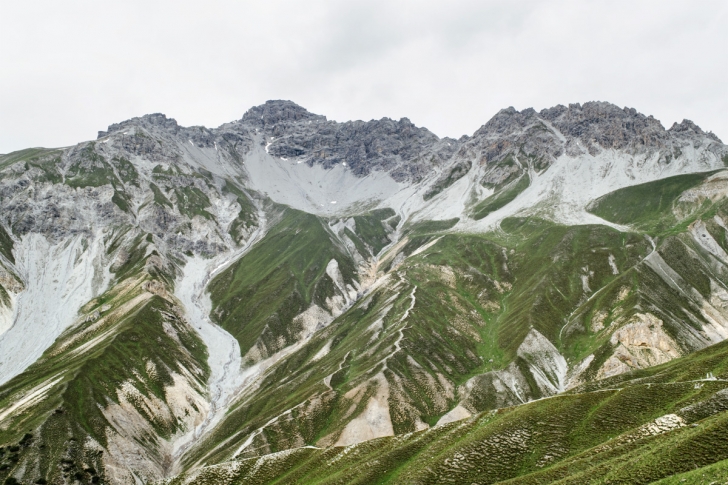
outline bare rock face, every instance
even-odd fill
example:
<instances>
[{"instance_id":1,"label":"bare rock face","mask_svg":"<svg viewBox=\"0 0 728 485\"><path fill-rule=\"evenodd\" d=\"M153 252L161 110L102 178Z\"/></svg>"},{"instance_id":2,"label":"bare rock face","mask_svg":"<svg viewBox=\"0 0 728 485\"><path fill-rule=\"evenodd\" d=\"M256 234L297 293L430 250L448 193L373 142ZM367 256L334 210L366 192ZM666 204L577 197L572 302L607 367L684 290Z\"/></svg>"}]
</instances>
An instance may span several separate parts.
<instances>
[{"instance_id":1,"label":"bare rock face","mask_svg":"<svg viewBox=\"0 0 728 485\"><path fill-rule=\"evenodd\" d=\"M444 143L435 135L425 128L418 128L405 117L397 121L386 118L367 122L357 121L342 123L327 121L326 117L310 113L291 101L270 101L265 104L251 109L243 117L240 122L262 132L270 154L277 157L304 159L309 165L320 164L327 169L344 162L356 176L365 176L374 171L385 171L398 181L419 181L426 174L428 167L436 166L449 159L457 145L456 140L449 140Z\"/></svg>"},{"instance_id":2,"label":"bare rock face","mask_svg":"<svg viewBox=\"0 0 728 485\"><path fill-rule=\"evenodd\" d=\"M663 330L663 322L655 316L649 313L641 314L637 313L627 324L614 331L609 341L615 348L614 352L598 371L597 377L601 379L637 369L645 368L667 362L681 355L679 345Z\"/></svg>"},{"instance_id":3,"label":"bare rock face","mask_svg":"<svg viewBox=\"0 0 728 485\"><path fill-rule=\"evenodd\" d=\"M674 125L670 130L665 130L661 123L651 116L644 116L633 108L620 108L607 102L589 102L582 105L577 103L566 106L560 105L537 112L530 108L519 112L513 108L503 109L475 133L469 144L476 147L485 163L499 161L509 154L542 160L546 165L564 153L574 156L583 153L595 155L606 149L621 150L633 155L653 151L661 152L664 157L688 143L722 143L715 135L706 133L689 120Z\"/></svg>"},{"instance_id":4,"label":"bare rock face","mask_svg":"<svg viewBox=\"0 0 728 485\"><path fill-rule=\"evenodd\" d=\"M662 163L699 151L723 157L727 148L714 136L686 120L667 131L652 117L602 102L558 106L540 111L503 109L470 137L443 139L403 118L339 123L312 113L290 101L270 101L248 110L240 120L214 128L184 127L159 112L110 125L95 142L86 142L64 150L48 150L36 156L1 166L0 173L0 206L2 223L18 236L36 231L55 241L71 235L91 232L94 227L133 226L156 237L174 251L215 254L234 243L226 235L232 231L239 237L240 227L231 227L237 215L247 212L246 232L255 228L255 211L250 210L248 198L228 188L223 180L231 175L241 182L246 179L245 159L254 151L264 148L273 158L331 169L339 165L359 179L374 173L384 173L404 186L432 180L423 200L432 198L479 166L481 182L485 187L500 187L531 171L542 172L563 155L597 154L605 150L617 150L638 156L658 153Z\"/></svg>"}]
</instances>

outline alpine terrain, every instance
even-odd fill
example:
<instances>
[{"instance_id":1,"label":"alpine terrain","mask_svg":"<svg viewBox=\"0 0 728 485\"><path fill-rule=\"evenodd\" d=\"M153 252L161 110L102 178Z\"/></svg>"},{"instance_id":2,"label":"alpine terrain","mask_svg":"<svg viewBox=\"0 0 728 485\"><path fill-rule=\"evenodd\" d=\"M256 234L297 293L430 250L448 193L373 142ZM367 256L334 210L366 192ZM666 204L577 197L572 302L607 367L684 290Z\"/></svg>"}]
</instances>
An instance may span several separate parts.
<instances>
[{"instance_id":1,"label":"alpine terrain","mask_svg":"<svg viewBox=\"0 0 728 485\"><path fill-rule=\"evenodd\" d=\"M728 146L687 119L667 130L655 118L599 101L540 110L504 108L471 136L443 139L403 118L338 123L287 101L270 101L217 128L185 127L159 113L111 125L94 140L59 149L33 148L0 156L0 484L385 484L707 483L728 478Z\"/></svg>"}]
</instances>

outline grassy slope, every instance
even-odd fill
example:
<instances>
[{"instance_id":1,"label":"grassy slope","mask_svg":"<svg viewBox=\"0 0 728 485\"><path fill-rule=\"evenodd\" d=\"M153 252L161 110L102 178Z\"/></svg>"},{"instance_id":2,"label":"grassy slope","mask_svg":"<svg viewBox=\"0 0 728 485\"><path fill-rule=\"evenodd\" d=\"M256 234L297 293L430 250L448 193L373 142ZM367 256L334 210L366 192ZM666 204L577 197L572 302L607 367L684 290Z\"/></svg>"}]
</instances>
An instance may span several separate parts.
<instances>
[{"instance_id":1,"label":"grassy slope","mask_svg":"<svg viewBox=\"0 0 728 485\"><path fill-rule=\"evenodd\" d=\"M557 342L559 331L565 319L584 298L585 293L581 276L588 275L590 290L595 291L611 282L615 277L609 264L609 255L614 256L618 268L625 268L634 265L649 252L649 242L637 234L620 232L605 226L561 226L534 219L511 219L503 220L502 226L508 240L515 243L514 263L517 267L516 286L507 301L508 313L503 316L503 332L499 337L502 346L513 351L512 344L518 344L531 326L535 328L553 342Z\"/></svg>"},{"instance_id":2,"label":"grassy slope","mask_svg":"<svg viewBox=\"0 0 728 485\"><path fill-rule=\"evenodd\" d=\"M316 335L309 343L276 366L261 382L254 395L231 410L225 423L201 446L199 458L220 443L226 444L204 460L215 462L230 456L252 431L299 404L303 404L268 426L255 442L251 449L264 452L286 449L300 440L309 444L332 442L351 418L362 411L367 400L363 399L357 404L344 396L353 388L366 384L374 373L383 372L393 389L390 410L396 432L414 431L416 420L423 420L432 424L455 403L452 399L443 401L434 395L447 393L445 388L433 389L429 380L440 374L446 379L460 383L476 372L494 363L484 363L478 354L497 356L501 353L493 345L493 327L483 325L493 316L478 301L477 293L485 287L494 288L493 280L508 280L508 274L503 269L502 248L479 237L461 239L453 236L451 242L443 246L448 255L440 254L459 270L471 272L472 277L455 288L443 280L435 262L418 259L387 284L364 299ZM383 361L390 353L401 328L403 332L401 346L406 351L391 355L384 370ZM414 289L417 302L409 312L405 329L401 320L411 303ZM313 356L327 345L329 353L314 361ZM330 388L323 383L328 375ZM459 322L456 330L451 322Z\"/></svg>"},{"instance_id":3,"label":"grassy slope","mask_svg":"<svg viewBox=\"0 0 728 485\"><path fill-rule=\"evenodd\" d=\"M70 328L32 366L0 388L0 409L4 409L31 390L55 381L41 401L4 417L0 423L0 444L7 451L0 459L0 480L21 472L29 481L42 478L49 482L75 476L80 483L91 483L95 476L103 477L100 451L84 445L92 440L105 447L110 424L100 410L118 401L117 393L123 383L129 383L146 396L166 401L164 388L172 384L171 372L193 375L201 388L207 380L207 352L201 340L184 321L176 316L180 311L168 300L145 292L143 285L155 277L165 281L170 276L145 270L145 248L137 250L131 250L129 261L117 271L118 283L106 293L88 303L81 311L82 315L100 314ZM141 444L148 449L150 457L155 457L157 437L164 439L180 429L178 423L150 413L144 404L139 401L137 409L155 431ZM31 435L15 454L7 452L27 431ZM118 309L145 294L149 295L119 314L114 314Z\"/></svg>"},{"instance_id":4,"label":"grassy slope","mask_svg":"<svg viewBox=\"0 0 728 485\"><path fill-rule=\"evenodd\" d=\"M530 185L530 179L527 173L523 173L518 179L494 194L480 202L472 209L472 216L475 220L479 220L501 208L511 202Z\"/></svg>"},{"instance_id":5,"label":"grassy slope","mask_svg":"<svg viewBox=\"0 0 728 485\"><path fill-rule=\"evenodd\" d=\"M728 388L725 381L693 382L711 372L720 379L728 378L728 343L723 343L661 366L612 379L601 389L581 389L572 393L480 415L468 420L409 435L366 442L352 448L300 449L288 454L242 461L233 472L221 473L221 468L209 467L194 483L248 484L279 483L321 484L366 483L493 483L505 480L514 484L579 483L647 483L728 459L728 400L716 400L716 392ZM639 432L642 425L670 412L682 416L688 426L652 436ZM719 464L704 473L721 473Z\"/></svg>"},{"instance_id":6,"label":"grassy slope","mask_svg":"<svg viewBox=\"0 0 728 485\"><path fill-rule=\"evenodd\" d=\"M15 259L12 252L14 244L13 240L3 227L0 224L0 251L11 263L15 264Z\"/></svg>"},{"instance_id":7,"label":"grassy slope","mask_svg":"<svg viewBox=\"0 0 728 485\"><path fill-rule=\"evenodd\" d=\"M709 176L715 172L680 175L620 189L600 197L590 204L589 211L609 221L621 224L629 224L653 232L661 232L669 229L677 222L670 212L679 197L683 192L700 184Z\"/></svg>"},{"instance_id":8,"label":"grassy slope","mask_svg":"<svg viewBox=\"0 0 728 485\"><path fill-rule=\"evenodd\" d=\"M384 221L395 216L395 212L391 209L379 209L363 215L354 216L356 231L355 237L366 244L372 250L362 253L365 257L367 254L376 255L380 252L382 248L391 242L389 235L384 225Z\"/></svg>"},{"instance_id":9,"label":"grassy slope","mask_svg":"<svg viewBox=\"0 0 728 485\"><path fill-rule=\"evenodd\" d=\"M294 343L298 329L291 325L293 318L314 303L324 308L328 297L334 294L333 282L324 272L331 259L336 259L344 279L350 283L354 277L354 267L345 251L333 242L331 233L322 221L314 215L287 209L279 222L251 251L212 281L209 287L213 303L213 316L221 326L238 339L243 355L260 340L269 351L277 351L281 345L278 339L282 337L286 345Z\"/></svg>"},{"instance_id":10,"label":"grassy slope","mask_svg":"<svg viewBox=\"0 0 728 485\"><path fill-rule=\"evenodd\" d=\"M291 408L305 402L287 417L267 426L247 452L271 453L303 443L316 446L331 442L323 438L336 435L349 420L363 409L346 413L353 403L342 396L382 370L392 390L390 412L395 433L412 432L418 420L432 425L459 401L456 396L440 401L434 395L447 392L426 380L442 377L456 387L478 374L505 368L514 358L516 350L532 326L557 345L573 365L587 355L601 350L605 359L612 351L608 344L610 333L589 331L589 321L598 311L614 309L606 324L617 319L618 308L624 318L639 309L661 304L667 311L661 315L669 329L677 314L687 321L689 311L701 318L690 302L667 291L665 283L641 261L652 250L648 239L636 233L622 233L605 226L562 226L541 220L507 219L498 235L445 235L432 232L449 227L422 226L408 232L410 251L443 235L433 246L395 269L391 282L357 304L270 372L252 398L231 411L228 422L200 448L200 456L223 441L227 443L205 459L213 462L227 459L250 433ZM504 404L483 395L470 403L477 410L487 410ZM668 242L660 248L666 260L679 270L685 254L670 254ZM405 325L398 323L415 287L416 303L409 314ZM400 351L389 357L385 371L381 360L390 353L402 327ZM696 261L685 266L698 274L710 266L708 261ZM535 383L529 382L528 397L541 397ZM330 352L314 362L312 356L328 344ZM627 287L629 296L615 306L614 299ZM562 338L560 331L568 321L578 322L567 329ZM382 318L381 334L370 330ZM615 275L609 262L611 255L620 273ZM581 276L588 276L589 291L585 292ZM596 359L594 371L605 360ZM331 390L323 384L329 375Z\"/></svg>"}]
</instances>

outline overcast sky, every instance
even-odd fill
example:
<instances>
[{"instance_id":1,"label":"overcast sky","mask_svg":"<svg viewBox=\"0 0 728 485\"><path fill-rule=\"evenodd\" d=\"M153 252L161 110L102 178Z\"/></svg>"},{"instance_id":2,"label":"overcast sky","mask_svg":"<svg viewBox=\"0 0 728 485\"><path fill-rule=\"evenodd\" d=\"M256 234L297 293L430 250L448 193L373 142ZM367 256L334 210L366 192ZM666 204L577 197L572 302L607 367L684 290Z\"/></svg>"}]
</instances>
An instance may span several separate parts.
<instances>
[{"instance_id":1,"label":"overcast sky","mask_svg":"<svg viewBox=\"0 0 728 485\"><path fill-rule=\"evenodd\" d=\"M653 115L667 128L687 117L728 143L728 0L665 0L443 1L406 0L206 1L0 0L0 154L32 146L65 146L93 138L109 124L153 112L162 112L184 125L216 126L238 118L250 107L272 99L291 99L313 112L338 120L406 117L440 136L471 134L499 110L506 107L543 109L557 104L603 100Z\"/></svg>"}]
</instances>

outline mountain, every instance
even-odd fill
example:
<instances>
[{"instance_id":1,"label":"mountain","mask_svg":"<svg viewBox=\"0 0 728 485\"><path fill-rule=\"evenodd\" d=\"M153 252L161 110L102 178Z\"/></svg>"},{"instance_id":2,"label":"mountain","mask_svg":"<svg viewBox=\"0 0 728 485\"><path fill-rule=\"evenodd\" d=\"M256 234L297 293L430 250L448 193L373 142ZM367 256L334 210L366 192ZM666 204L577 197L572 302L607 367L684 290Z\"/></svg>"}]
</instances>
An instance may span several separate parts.
<instances>
[{"instance_id":1,"label":"mountain","mask_svg":"<svg viewBox=\"0 0 728 485\"><path fill-rule=\"evenodd\" d=\"M470 137L440 138L406 119L334 122L288 101L270 101L217 128L185 127L159 113L108 126L96 140L61 149L33 148L0 156L0 478L7 483L354 483L649 483L661 479L700 482L705 477L728 478L728 259L728 146L687 119L667 130L655 118L599 101L541 110L504 108Z\"/></svg>"}]
</instances>

